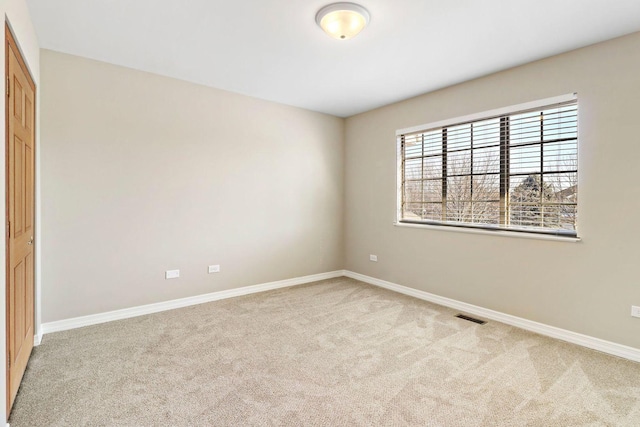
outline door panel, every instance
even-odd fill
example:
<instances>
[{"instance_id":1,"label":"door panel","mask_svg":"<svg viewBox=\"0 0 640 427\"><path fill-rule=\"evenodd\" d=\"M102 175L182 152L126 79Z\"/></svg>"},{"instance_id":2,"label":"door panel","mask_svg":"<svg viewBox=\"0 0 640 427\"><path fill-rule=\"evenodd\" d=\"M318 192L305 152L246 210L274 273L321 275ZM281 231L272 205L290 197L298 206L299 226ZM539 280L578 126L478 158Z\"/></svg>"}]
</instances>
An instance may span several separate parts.
<instances>
[{"instance_id":1,"label":"door panel","mask_svg":"<svg viewBox=\"0 0 640 427\"><path fill-rule=\"evenodd\" d=\"M34 207L34 162L33 147L25 144L24 159L24 177L25 181L24 194L24 232L30 235L33 235ZM29 105L28 101L25 106Z\"/></svg>"},{"instance_id":2,"label":"door panel","mask_svg":"<svg viewBox=\"0 0 640 427\"><path fill-rule=\"evenodd\" d=\"M14 139L13 150L13 154L10 159L13 164L13 173L10 179L13 178L13 197L11 203L13 207L13 218L11 221L11 225L13 226L14 232L12 237L16 238L22 236L23 232L24 218L23 187L24 183L23 181L24 175L23 171L24 161L23 157L24 147L24 143L19 137L15 136Z\"/></svg>"},{"instance_id":3,"label":"door panel","mask_svg":"<svg viewBox=\"0 0 640 427\"><path fill-rule=\"evenodd\" d=\"M17 78L13 77L13 88L15 92L13 97L13 107L14 105L13 114L14 118L21 122L22 122L22 105L23 95L22 86Z\"/></svg>"},{"instance_id":4,"label":"door panel","mask_svg":"<svg viewBox=\"0 0 640 427\"><path fill-rule=\"evenodd\" d=\"M14 308L14 319L16 320L24 318L25 307L23 302L25 293L25 262L19 262L14 268L14 281L13 285L14 289L13 294L14 298L11 302ZM23 321L16 321L15 326L13 340L13 349L21 349L24 338L24 330L25 326Z\"/></svg>"},{"instance_id":5,"label":"door panel","mask_svg":"<svg viewBox=\"0 0 640 427\"><path fill-rule=\"evenodd\" d=\"M8 28L5 28L7 52L6 62L8 90L6 105L7 131L7 228L8 232L7 247L7 354L8 361L7 372L7 414L9 414L33 347L34 325L34 190L34 149L35 87Z\"/></svg>"}]
</instances>

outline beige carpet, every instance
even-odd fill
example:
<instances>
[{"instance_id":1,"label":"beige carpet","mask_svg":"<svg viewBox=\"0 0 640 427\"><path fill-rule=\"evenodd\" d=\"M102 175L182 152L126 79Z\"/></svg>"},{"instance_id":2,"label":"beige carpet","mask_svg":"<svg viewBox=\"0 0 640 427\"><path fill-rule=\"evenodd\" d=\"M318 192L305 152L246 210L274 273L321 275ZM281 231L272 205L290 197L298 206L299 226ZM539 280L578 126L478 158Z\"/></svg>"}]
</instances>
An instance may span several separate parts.
<instances>
[{"instance_id":1,"label":"beige carpet","mask_svg":"<svg viewBox=\"0 0 640 427\"><path fill-rule=\"evenodd\" d=\"M345 278L341 278L47 335L32 357L10 419L11 426L489 426L640 426L640 365L494 322L482 326L455 318L455 311Z\"/></svg>"}]
</instances>

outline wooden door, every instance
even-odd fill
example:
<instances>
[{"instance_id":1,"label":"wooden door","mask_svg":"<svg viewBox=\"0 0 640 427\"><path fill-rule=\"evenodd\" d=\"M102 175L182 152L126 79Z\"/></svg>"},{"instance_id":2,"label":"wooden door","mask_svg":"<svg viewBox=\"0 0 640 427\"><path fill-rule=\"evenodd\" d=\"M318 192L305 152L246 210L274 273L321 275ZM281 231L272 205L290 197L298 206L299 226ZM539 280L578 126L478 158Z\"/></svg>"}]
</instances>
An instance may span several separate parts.
<instances>
[{"instance_id":1,"label":"wooden door","mask_svg":"<svg viewBox=\"0 0 640 427\"><path fill-rule=\"evenodd\" d=\"M7 74L6 93L6 119L7 207L7 340L7 414L9 414L34 344L34 168L35 164L34 147L34 104L35 86L8 27L5 27L6 41L6 70Z\"/></svg>"}]
</instances>

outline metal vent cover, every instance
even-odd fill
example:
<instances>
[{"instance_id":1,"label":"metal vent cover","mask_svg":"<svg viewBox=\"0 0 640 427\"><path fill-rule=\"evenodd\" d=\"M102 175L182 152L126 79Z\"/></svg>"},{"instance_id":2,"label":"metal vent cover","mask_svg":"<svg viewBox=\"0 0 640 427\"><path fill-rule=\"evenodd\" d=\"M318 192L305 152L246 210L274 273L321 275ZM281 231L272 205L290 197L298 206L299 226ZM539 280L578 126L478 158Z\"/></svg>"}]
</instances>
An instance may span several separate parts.
<instances>
[{"instance_id":1,"label":"metal vent cover","mask_svg":"<svg viewBox=\"0 0 640 427\"><path fill-rule=\"evenodd\" d=\"M475 318L463 314L459 314L454 317L456 317L465 320L482 325L487 323L486 321Z\"/></svg>"}]
</instances>

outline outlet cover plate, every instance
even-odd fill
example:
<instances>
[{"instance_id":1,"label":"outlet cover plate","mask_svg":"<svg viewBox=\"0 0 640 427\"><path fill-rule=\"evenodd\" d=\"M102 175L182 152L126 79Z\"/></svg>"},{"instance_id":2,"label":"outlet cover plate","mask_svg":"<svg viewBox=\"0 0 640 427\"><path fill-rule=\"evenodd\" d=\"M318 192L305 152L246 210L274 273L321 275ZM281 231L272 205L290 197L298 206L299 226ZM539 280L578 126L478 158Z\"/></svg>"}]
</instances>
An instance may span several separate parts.
<instances>
[{"instance_id":1,"label":"outlet cover plate","mask_svg":"<svg viewBox=\"0 0 640 427\"><path fill-rule=\"evenodd\" d=\"M170 279L179 278L180 276L180 270L167 270L165 273L165 277L166 279Z\"/></svg>"},{"instance_id":2,"label":"outlet cover plate","mask_svg":"<svg viewBox=\"0 0 640 427\"><path fill-rule=\"evenodd\" d=\"M216 273L220 272L220 265L209 265L208 268L208 273Z\"/></svg>"},{"instance_id":3,"label":"outlet cover plate","mask_svg":"<svg viewBox=\"0 0 640 427\"><path fill-rule=\"evenodd\" d=\"M378 259L377 255L370 254L369 259L373 262L377 262L378 260Z\"/></svg>"},{"instance_id":4,"label":"outlet cover plate","mask_svg":"<svg viewBox=\"0 0 640 427\"><path fill-rule=\"evenodd\" d=\"M640 306L632 306L631 312L631 316L634 317L640 318Z\"/></svg>"}]
</instances>

